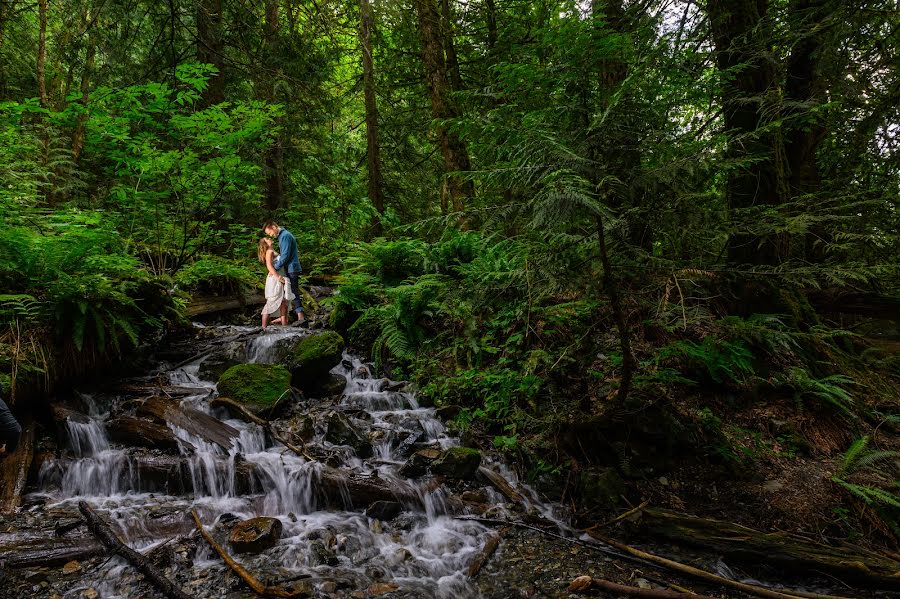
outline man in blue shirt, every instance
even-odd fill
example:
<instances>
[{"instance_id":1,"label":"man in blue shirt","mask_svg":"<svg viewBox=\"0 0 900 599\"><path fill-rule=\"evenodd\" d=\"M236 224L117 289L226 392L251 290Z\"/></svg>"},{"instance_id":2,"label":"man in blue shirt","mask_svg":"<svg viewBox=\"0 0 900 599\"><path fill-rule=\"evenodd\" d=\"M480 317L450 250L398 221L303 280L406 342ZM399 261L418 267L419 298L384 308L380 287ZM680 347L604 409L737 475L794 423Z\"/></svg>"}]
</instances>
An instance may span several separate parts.
<instances>
[{"instance_id":1,"label":"man in blue shirt","mask_svg":"<svg viewBox=\"0 0 900 599\"><path fill-rule=\"evenodd\" d=\"M265 223L263 230L266 235L277 238L279 250L279 256L274 260L273 265L276 271L284 267L294 295L296 304L295 308L298 323L304 323L305 319L299 286L299 279L302 269L299 259L296 239L289 231L281 227L275 222L270 220Z\"/></svg>"}]
</instances>

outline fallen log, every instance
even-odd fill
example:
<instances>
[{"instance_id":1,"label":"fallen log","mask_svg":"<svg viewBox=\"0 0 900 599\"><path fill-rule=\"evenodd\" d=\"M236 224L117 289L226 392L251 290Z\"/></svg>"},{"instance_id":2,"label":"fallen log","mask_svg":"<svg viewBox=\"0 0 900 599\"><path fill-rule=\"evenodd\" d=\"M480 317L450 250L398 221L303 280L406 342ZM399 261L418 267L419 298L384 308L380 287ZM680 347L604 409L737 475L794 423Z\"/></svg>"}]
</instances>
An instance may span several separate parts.
<instances>
[{"instance_id":1,"label":"fallen log","mask_svg":"<svg viewBox=\"0 0 900 599\"><path fill-rule=\"evenodd\" d=\"M6 513L14 511L19 505L21 494L24 489L33 457L35 434L35 427L34 423L25 424L17 450L0 458L0 513Z\"/></svg>"},{"instance_id":2,"label":"fallen log","mask_svg":"<svg viewBox=\"0 0 900 599\"><path fill-rule=\"evenodd\" d=\"M467 570L467 574L469 578L475 578L480 572L483 567L497 550L502 539L508 531L510 527L505 527L498 530L496 534L491 535L480 552L475 557L470 564Z\"/></svg>"},{"instance_id":3,"label":"fallen log","mask_svg":"<svg viewBox=\"0 0 900 599\"><path fill-rule=\"evenodd\" d=\"M214 296L210 297L198 296L193 296L187 306L186 311L189 316L196 316L231 310L240 309L250 306L266 303L264 295L259 292L250 293L228 296Z\"/></svg>"},{"instance_id":4,"label":"fallen log","mask_svg":"<svg viewBox=\"0 0 900 599\"><path fill-rule=\"evenodd\" d=\"M23 569L60 566L72 560L83 561L104 553L104 547L90 538L69 539L51 538L32 538L34 539L16 540L7 545L0 546L0 561L9 569Z\"/></svg>"},{"instance_id":5,"label":"fallen log","mask_svg":"<svg viewBox=\"0 0 900 599\"><path fill-rule=\"evenodd\" d=\"M503 476L491 469L484 466L480 466L477 471L493 486L510 501L518 505L525 506L525 499L522 494L512 487Z\"/></svg>"},{"instance_id":6,"label":"fallen log","mask_svg":"<svg viewBox=\"0 0 900 599\"><path fill-rule=\"evenodd\" d=\"M570 593L581 593L593 589L597 589L621 595L636 597L646 599L683 599L687 597L694 599L715 599L709 596L658 589L646 589L618 584L613 582L588 576L581 576L572 581L567 590Z\"/></svg>"},{"instance_id":7,"label":"fallen log","mask_svg":"<svg viewBox=\"0 0 900 599\"><path fill-rule=\"evenodd\" d=\"M166 426L146 419L128 415L120 415L106 422L106 429L111 440L130 446L137 446L160 449L166 451L178 451L179 443L172 430Z\"/></svg>"},{"instance_id":8,"label":"fallen log","mask_svg":"<svg viewBox=\"0 0 900 599\"><path fill-rule=\"evenodd\" d=\"M163 575L148 559L121 541L106 521L98 514L84 501L80 501L77 506L85 519L89 528L94 534L111 552L124 558L133 566L147 577L150 582L164 595L173 599L190 599L189 595L183 591L170 580Z\"/></svg>"},{"instance_id":9,"label":"fallen log","mask_svg":"<svg viewBox=\"0 0 900 599\"><path fill-rule=\"evenodd\" d=\"M809 573L826 572L842 579L873 588L886 589L900 589L900 561L861 548L844 545L828 546L784 533L766 533L736 524L712 519L701 518L660 509L645 509L640 520L640 528L655 538L663 537L670 540L708 549L736 560L752 563L766 562L796 572L801 571Z\"/></svg>"},{"instance_id":10,"label":"fallen log","mask_svg":"<svg viewBox=\"0 0 900 599\"><path fill-rule=\"evenodd\" d=\"M233 440L239 436L239 431L233 427L205 413L190 407L181 405L177 402L164 397L155 396L143 400L138 407L138 413L180 428L191 434L218 445L227 451L231 449Z\"/></svg>"},{"instance_id":11,"label":"fallen log","mask_svg":"<svg viewBox=\"0 0 900 599\"><path fill-rule=\"evenodd\" d=\"M260 595L287 598L296 597L306 593L302 590L293 590L280 587L270 587L262 583L245 568L232 558L204 527L195 509L190 511L195 522L197 529L201 535L207 542L229 567L233 571L255 592Z\"/></svg>"},{"instance_id":12,"label":"fallen log","mask_svg":"<svg viewBox=\"0 0 900 599\"><path fill-rule=\"evenodd\" d=\"M800 596L810 599L843 599L834 596L790 590L778 591L725 578L704 570L639 550L629 546L601 536L596 531L588 530L587 534L601 542L627 554L683 574L688 575L715 584L742 591L756 596L771 599L795 599Z\"/></svg>"}]
</instances>

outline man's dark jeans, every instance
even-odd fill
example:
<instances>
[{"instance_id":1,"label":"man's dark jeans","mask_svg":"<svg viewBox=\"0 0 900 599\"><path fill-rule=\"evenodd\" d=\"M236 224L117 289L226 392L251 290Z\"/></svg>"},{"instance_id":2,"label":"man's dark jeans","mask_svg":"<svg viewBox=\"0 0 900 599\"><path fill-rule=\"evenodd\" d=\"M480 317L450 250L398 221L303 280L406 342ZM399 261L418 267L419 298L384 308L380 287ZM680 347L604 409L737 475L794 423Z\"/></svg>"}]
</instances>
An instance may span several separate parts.
<instances>
[{"instance_id":1,"label":"man's dark jeans","mask_svg":"<svg viewBox=\"0 0 900 599\"><path fill-rule=\"evenodd\" d=\"M294 308L298 315L302 315L304 311L299 286L299 278L301 273L297 272L287 273L287 275L290 281L290 285L295 299L293 300L295 303Z\"/></svg>"},{"instance_id":2,"label":"man's dark jeans","mask_svg":"<svg viewBox=\"0 0 900 599\"><path fill-rule=\"evenodd\" d=\"M20 440L22 429L18 422L12 414L6 403L0 397L0 445L6 444L6 452L11 453L17 448Z\"/></svg>"}]
</instances>

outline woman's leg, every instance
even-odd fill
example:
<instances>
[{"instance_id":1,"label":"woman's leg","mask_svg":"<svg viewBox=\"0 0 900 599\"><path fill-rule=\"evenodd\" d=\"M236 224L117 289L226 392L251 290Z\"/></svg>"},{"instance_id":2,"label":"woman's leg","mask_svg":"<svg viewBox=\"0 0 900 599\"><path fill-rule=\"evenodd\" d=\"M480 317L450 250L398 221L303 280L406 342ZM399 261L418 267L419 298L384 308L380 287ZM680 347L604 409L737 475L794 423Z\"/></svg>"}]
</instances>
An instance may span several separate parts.
<instances>
[{"instance_id":1,"label":"woman's leg","mask_svg":"<svg viewBox=\"0 0 900 599\"><path fill-rule=\"evenodd\" d=\"M288 312L289 308L287 300L282 300L280 307L281 324L285 325L289 324L288 316Z\"/></svg>"},{"instance_id":2,"label":"woman's leg","mask_svg":"<svg viewBox=\"0 0 900 599\"><path fill-rule=\"evenodd\" d=\"M262 315L262 329L264 330L267 328L269 319L269 314L265 311Z\"/></svg>"}]
</instances>

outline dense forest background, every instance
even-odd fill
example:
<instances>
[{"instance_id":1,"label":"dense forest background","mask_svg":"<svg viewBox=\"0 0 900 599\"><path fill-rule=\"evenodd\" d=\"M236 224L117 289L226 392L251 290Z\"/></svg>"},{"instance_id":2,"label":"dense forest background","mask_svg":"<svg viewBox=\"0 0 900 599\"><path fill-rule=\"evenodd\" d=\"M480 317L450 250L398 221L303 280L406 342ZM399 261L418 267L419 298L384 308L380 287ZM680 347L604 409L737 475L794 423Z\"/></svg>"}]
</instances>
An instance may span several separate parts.
<instances>
[{"instance_id":1,"label":"dense forest background","mask_svg":"<svg viewBox=\"0 0 900 599\"><path fill-rule=\"evenodd\" d=\"M897 486L900 277L900 14L896 0L593 0L589 1L449 0L1 0L0 13L0 377L20 414L60 380L87 372L179 325L192 294L231 294L259 288L264 277L253 253L263 220L272 216L297 235L306 275L337 278L330 323L385 368L418 381L421 399L454 410L457 427L516 457L533 481L550 480L564 499L602 495L608 470L666 496L688 466L703 465L691 480L734 478L755 482L817 463L825 473L801 500L770 508L787 519L807 515L836 534L897 534Z\"/></svg>"}]
</instances>

